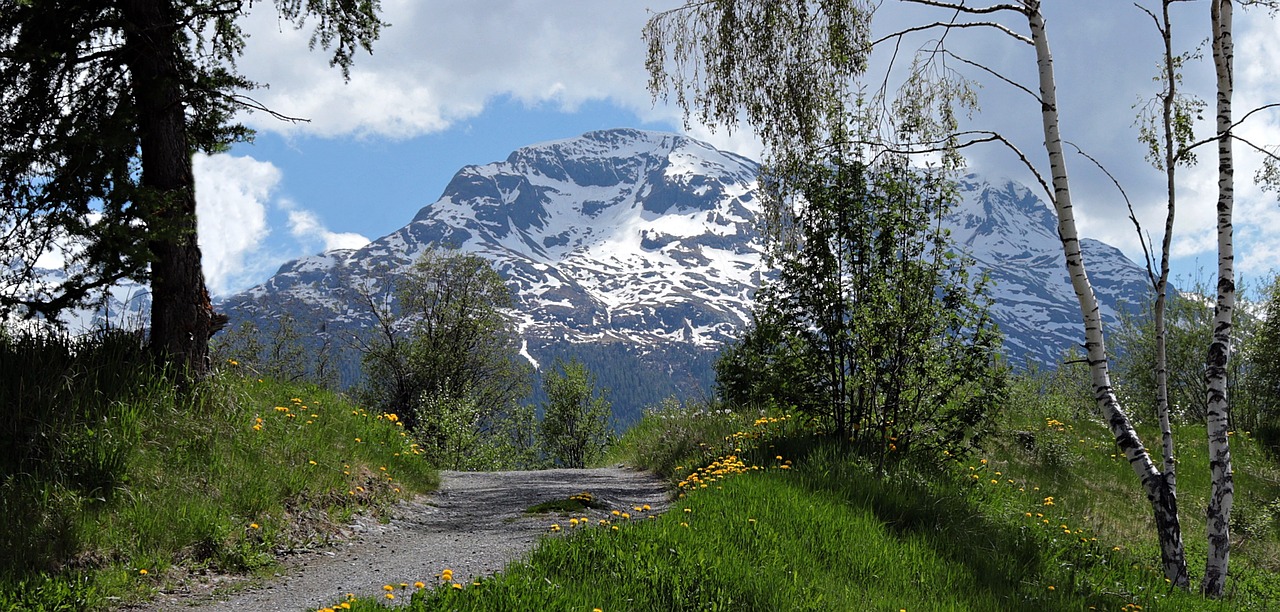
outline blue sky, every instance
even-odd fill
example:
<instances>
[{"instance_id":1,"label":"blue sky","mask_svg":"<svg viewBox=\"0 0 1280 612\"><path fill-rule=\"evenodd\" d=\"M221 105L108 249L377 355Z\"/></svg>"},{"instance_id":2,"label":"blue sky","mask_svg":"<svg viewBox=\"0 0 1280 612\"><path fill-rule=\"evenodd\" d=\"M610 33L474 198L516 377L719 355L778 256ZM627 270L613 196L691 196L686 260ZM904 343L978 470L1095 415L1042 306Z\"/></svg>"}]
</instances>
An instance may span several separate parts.
<instances>
[{"instance_id":1,"label":"blue sky","mask_svg":"<svg viewBox=\"0 0 1280 612\"><path fill-rule=\"evenodd\" d=\"M272 3L257 3L245 27L252 37L240 67L249 77L272 86L253 95L278 112L311 119L301 124L282 123L261 113L244 117L259 137L224 154L196 158L197 184L206 273L213 293L224 295L264 281L286 260L332 248L356 246L396 230L438 197L452 175L463 166L501 160L514 148L598 129L624 126L684 132L679 109L650 101L640 33L649 12L679 5L676 0L485 0L383 0L384 18L390 25L370 56L358 56L349 83L327 64L324 54L307 52L307 35L275 21ZM1162 225L1161 175L1144 162L1133 125L1134 103L1152 94L1159 44L1149 19L1129 3L1116 0L1077 0L1045 4L1058 73L1065 135L1102 160L1123 183L1147 229ZM1280 99L1280 29L1263 11L1237 15L1237 105L1242 108ZM1175 235L1178 274L1214 270L1213 212L1216 172L1208 149L1200 165L1183 173L1179 225ZM1238 169L1238 267L1247 277L1265 274L1280 261L1280 205L1251 184L1253 159L1243 155ZM1123 204L1108 180L1077 157L1071 164L1083 233L1117 245L1136 260L1141 253ZM1035 159L1041 159L1038 109L1024 95L969 69L981 87L982 109L968 126L1001 129ZM1035 70L1029 49L987 33L961 32L947 39L965 54L1027 83ZM1031 177L1006 151L974 149L970 167L989 176L1008 176L1031 184ZM1191 2L1175 6L1180 46L1192 48L1207 34L1207 5ZM886 0L879 11L877 29L946 18L947 14ZM758 158L761 149L750 132L713 133L695 124L688 133L726 149ZM1280 143L1280 116L1258 115L1241 130L1259 143ZM1187 87L1207 95L1213 68L1206 63L1188 68ZM914 49L928 40L920 36L903 48Z\"/></svg>"}]
</instances>

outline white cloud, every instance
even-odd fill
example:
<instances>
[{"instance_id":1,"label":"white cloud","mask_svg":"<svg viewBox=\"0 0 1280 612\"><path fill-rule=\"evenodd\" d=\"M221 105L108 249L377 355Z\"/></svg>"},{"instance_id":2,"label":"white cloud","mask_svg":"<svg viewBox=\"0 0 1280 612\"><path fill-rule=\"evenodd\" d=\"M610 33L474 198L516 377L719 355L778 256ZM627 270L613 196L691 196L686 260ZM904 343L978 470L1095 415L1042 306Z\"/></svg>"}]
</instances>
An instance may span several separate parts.
<instances>
[{"instance_id":1,"label":"white cloud","mask_svg":"<svg viewBox=\"0 0 1280 612\"><path fill-rule=\"evenodd\" d=\"M309 31L279 24L272 4L263 2L245 23L251 36L241 67L250 79L271 85L253 95L278 113L311 119L309 123L291 124L257 113L247 121L258 130L333 136L352 134L399 139L435 132L480 113L492 98L506 95L528 104L552 103L570 112L586 101L607 99L643 115L673 117L671 109L651 110L640 31L649 15L643 3L563 0L554 5L516 0L492 0L479 5L472 0L448 0L426 3L415 0L384 0L382 18L390 24L374 44L373 55L357 54L349 83L344 83L340 71L328 66L328 53L308 50Z\"/></svg>"},{"instance_id":2,"label":"white cloud","mask_svg":"<svg viewBox=\"0 0 1280 612\"><path fill-rule=\"evenodd\" d=\"M238 287L247 279L257 277L258 267L250 263L248 256L263 249L263 242L269 234L266 212L266 204L281 180L281 171L271 163L258 161L251 157L239 157L223 154L209 155L197 154L194 159L197 190L197 220L206 281L212 293L221 294Z\"/></svg>"},{"instance_id":3,"label":"white cloud","mask_svg":"<svg viewBox=\"0 0 1280 612\"><path fill-rule=\"evenodd\" d=\"M291 234L301 242L308 243L317 240L323 243L325 251L340 249L358 249L370 243L370 239L358 233L340 233L329 231L315 214L310 211L298 209L290 202L282 202L282 207L288 211L288 218Z\"/></svg>"}]
</instances>

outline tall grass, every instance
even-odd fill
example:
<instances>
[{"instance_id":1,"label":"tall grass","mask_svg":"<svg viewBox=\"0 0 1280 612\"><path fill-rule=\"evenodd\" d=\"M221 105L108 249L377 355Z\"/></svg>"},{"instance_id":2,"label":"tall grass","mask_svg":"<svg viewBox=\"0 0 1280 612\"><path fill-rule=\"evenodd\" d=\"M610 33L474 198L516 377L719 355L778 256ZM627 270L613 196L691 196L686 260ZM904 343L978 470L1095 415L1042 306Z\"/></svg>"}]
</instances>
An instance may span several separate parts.
<instances>
[{"instance_id":1,"label":"tall grass","mask_svg":"<svg viewBox=\"0 0 1280 612\"><path fill-rule=\"evenodd\" d=\"M435 487L438 478L392 416L371 414L322 389L278 383L239 374L233 364L189 392L180 394L150 362L135 338L120 333L81 338L42 335L0 336L0 407L8 412L0 422L3 474L0 484L0 510L7 518L0 526L0 609L89 609L148 596L155 588L188 580L193 571L248 572L271 567L278 552L327 540L356 511L380 512L397 498Z\"/></svg>"},{"instance_id":2,"label":"tall grass","mask_svg":"<svg viewBox=\"0 0 1280 612\"><path fill-rule=\"evenodd\" d=\"M1061 407L1045 409L1061 419L1012 405L1022 416L1006 421L985 452L969 458L931 457L902 459L886 473L839 441L815 436L794 420L753 419L745 415L686 409L648 415L626 438L613 457L658 457L651 464L668 466L677 502L662 517L550 531L529 558L492 577L456 586L445 580L409 594L415 610L555 609L654 610L1271 610L1280 605L1280 581L1267 551L1276 546L1275 524L1255 526L1233 557L1232 594L1216 602L1168 586L1160 572L1153 528L1143 524L1150 512L1127 466L1109 457L1107 431ZM1274 467L1252 440L1240 433L1237 450L1238 485L1262 498L1280 498ZM1203 459L1189 448L1184 455L1184 498L1196 504L1208 482L1191 474ZM357 601L356 609L377 609L382 600ZM1186 437L1203 436L1203 428L1187 427ZM1194 522L1194 510L1185 510L1184 524Z\"/></svg>"}]
</instances>

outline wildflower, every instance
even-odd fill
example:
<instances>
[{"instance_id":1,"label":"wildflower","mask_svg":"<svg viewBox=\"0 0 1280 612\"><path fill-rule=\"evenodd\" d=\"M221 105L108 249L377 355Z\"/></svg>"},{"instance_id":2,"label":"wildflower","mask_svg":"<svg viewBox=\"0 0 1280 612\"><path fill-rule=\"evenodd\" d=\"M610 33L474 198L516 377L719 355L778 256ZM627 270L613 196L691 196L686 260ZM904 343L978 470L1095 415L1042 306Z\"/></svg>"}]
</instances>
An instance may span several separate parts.
<instances>
[{"instance_id":1,"label":"wildflower","mask_svg":"<svg viewBox=\"0 0 1280 612\"><path fill-rule=\"evenodd\" d=\"M383 586L383 590L389 592L393 590L392 586L388 584Z\"/></svg>"},{"instance_id":2,"label":"wildflower","mask_svg":"<svg viewBox=\"0 0 1280 612\"><path fill-rule=\"evenodd\" d=\"M614 516L619 516L621 515L620 511L616 510L614 510L610 513Z\"/></svg>"},{"instance_id":3,"label":"wildflower","mask_svg":"<svg viewBox=\"0 0 1280 612\"><path fill-rule=\"evenodd\" d=\"M1046 588L1050 591L1054 591L1055 589L1056 588L1052 585L1050 585Z\"/></svg>"},{"instance_id":4,"label":"wildflower","mask_svg":"<svg viewBox=\"0 0 1280 612\"><path fill-rule=\"evenodd\" d=\"M749 524L753 526L756 524L757 520L754 518L749 518L748 521Z\"/></svg>"},{"instance_id":5,"label":"wildflower","mask_svg":"<svg viewBox=\"0 0 1280 612\"><path fill-rule=\"evenodd\" d=\"M261 431L263 427L262 426L261 424L257 424L253 425L252 429L256 431Z\"/></svg>"},{"instance_id":6,"label":"wildflower","mask_svg":"<svg viewBox=\"0 0 1280 612\"><path fill-rule=\"evenodd\" d=\"M309 465L317 465L317 462L313 460L310 460L308 461Z\"/></svg>"},{"instance_id":7,"label":"wildflower","mask_svg":"<svg viewBox=\"0 0 1280 612\"><path fill-rule=\"evenodd\" d=\"M621 517L624 519L628 519L628 521L631 517L629 513L625 513L625 512L621 514Z\"/></svg>"},{"instance_id":8,"label":"wildflower","mask_svg":"<svg viewBox=\"0 0 1280 612\"><path fill-rule=\"evenodd\" d=\"M404 589L408 587L409 586L407 583L403 583L403 582L398 585L400 587L398 588Z\"/></svg>"},{"instance_id":9,"label":"wildflower","mask_svg":"<svg viewBox=\"0 0 1280 612\"><path fill-rule=\"evenodd\" d=\"M649 504L644 504L642 508L646 512L651 510L651 508Z\"/></svg>"},{"instance_id":10,"label":"wildflower","mask_svg":"<svg viewBox=\"0 0 1280 612\"><path fill-rule=\"evenodd\" d=\"M617 532L615 531L619 531L619 530L618 526L614 525L615 526L611 526L611 530Z\"/></svg>"},{"instance_id":11,"label":"wildflower","mask_svg":"<svg viewBox=\"0 0 1280 612\"><path fill-rule=\"evenodd\" d=\"M145 569L139 569L138 571L140 575L146 575L149 573L147 569L143 568Z\"/></svg>"},{"instance_id":12,"label":"wildflower","mask_svg":"<svg viewBox=\"0 0 1280 612\"><path fill-rule=\"evenodd\" d=\"M553 532L557 532L561 530L561 528L559 524L552 524L549 529Z\"/></svg>"},{"instance_id":13,"label":"wildflower","mask_svg":"<svg viewBox=\"0 0 1280 612\"><path fill-rule=\"evenodd\" d=\"M686 522L681 522L679 525L682 527L688 528L689 526L690 525Z\"/></svg>"},{"instance_id":14,"label":"wildflower","mask_svg":"<svg viewBox=\"0 0 1280 612\"><path fill-rule=\"evenodd\" d=\"M444 569L441 574L441 579L445 581L452 581L453 577L453 573L451 569Z\"/></svg>"},{"instance_id":15,"label":"wildflower","mask_svg":"<svg viewBox=\"0 0 1280 612\"><path fill-rule=\"evenodd\" d=\"M1045 497L1043 503L1044 506L1050 506L1054 505L1054 497L1052 496L1048 496L1050 497Z\"/></svg>"},{"instance_id":16,"label":"wildflower","mask_svg":"<svg viewBox=\"0 0 1280 612\"><path fill-rule=\"evenodd\" d=\"M460 583L452 583L451 588L455 589L460 590L463 588Z\"/></svg>"},{"instance_id":17,"label":"wildflower","mask_svg":"<svg viewBox=\"0 0 1280 612\"><path fill-rule=\"evenodd\" d=\"M684 511L686 513L691 513L692 511L692 509L690 508L685 508Z\"/></svg>"},{"instance_id":18,"label":"wildflower","mask_svg":"<svg viewBox=\"0 0 1280 612\"><path fill-rule=\"evenodd\" d=\"M577 518L571 518L570 521L571 526L576 527L577 527L579 522Z\"/></svg>"},{"instance_id":19,"label":"wildflower","mask_svg":"<svg viewBox=\"0 0 1280 612\"><path fill-rule=\"evenodd\" d=\"M389 600L394 600L396 596L392 593L385 593L385 598Z\"/></svg>"},{"instance_id":20,"label":"wildflower","mask_svg":"<svg viewBox=\"0 0 1280 612\"><path fill-rule=\"evenodd\" d=\"M260 528L259 524L255 523L250 523L249 527L255 530L260 529Z\"/></svg>"},{"instance_id":21,"label":"wildflower","mask_svg":"<svg viewBox=\"0 0 1280 612\"><path fill-rule=\"evenodd\" d=\"M420 589L425 587L424 583L420 581L415 581L414 585L415 588Z\"/></svg>"}]
</instances>

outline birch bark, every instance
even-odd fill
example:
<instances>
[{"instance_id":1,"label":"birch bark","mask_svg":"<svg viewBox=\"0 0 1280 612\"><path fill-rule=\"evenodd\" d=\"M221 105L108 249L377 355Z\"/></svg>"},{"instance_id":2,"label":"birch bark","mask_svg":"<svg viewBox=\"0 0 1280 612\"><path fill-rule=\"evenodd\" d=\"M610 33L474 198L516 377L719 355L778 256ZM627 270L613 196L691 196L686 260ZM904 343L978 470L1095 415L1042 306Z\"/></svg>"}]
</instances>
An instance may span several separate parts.
<instances>
[{"instance_id":1,"label":"birch bark","mask_svg":"<svg viewBox=\"0 0 1280 612\"><path fill-rule=\"evenodd\" d=\"M1232 141L1233 50L1232 29L1233 9L1232 0L1211 0L1212 51L1217 79L1217 117L1219 180L1219 196L1217 206L1218 276L1213 337L1206 355L1206 380L1208 384L1207 429L1211 477L1211 490L1207 512L1208 555L1201 589L1207 596L1218 597L1223 593L1228 566L1230 547L1229 525L1234 491L1228 432L1229 412L1227 401L1227 363L1230 358L1232 319L1235 300L1233 234L1234 175Z\"/></svg>"},{"instance_id":2,"label":"birch bark","mask_svg":"<svg viewBox=\"0 0 1280 612\"><path fill-rule=\"evenodd\" d=\"M1171 479L1157 468L1133 428L1130 420L1120 406L1111 383L1099 306L1089 279L1074 217L1068 173L1062 146L1053 63L1039 0L1022 0L1022 11L1027 17L1037 59L1045 147L1050 161L1054 206L1059 222L1058 228L1072 285L1080 306L1085 328L1085 347L1096 401L1118 447L1125 455L1138 477L1153 508L1161 551L1161 563L1166 577L1176 586L1188 586L1185 556L1179 521L1176 496Z\"/></svg>"}]
</instances>

